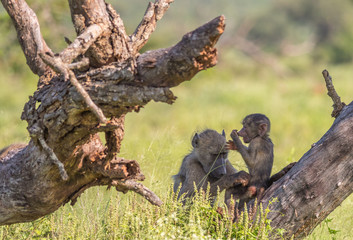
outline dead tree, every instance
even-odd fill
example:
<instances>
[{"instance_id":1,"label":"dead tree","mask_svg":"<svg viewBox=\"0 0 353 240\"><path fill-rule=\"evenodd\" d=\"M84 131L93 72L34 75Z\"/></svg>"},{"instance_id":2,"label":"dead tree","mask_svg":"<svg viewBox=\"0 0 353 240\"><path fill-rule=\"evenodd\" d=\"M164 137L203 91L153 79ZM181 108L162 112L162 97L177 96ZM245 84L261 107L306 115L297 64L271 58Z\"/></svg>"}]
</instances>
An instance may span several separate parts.
<instances>
[{"instance_id":1,"label":"dead tree","mask_svg":"<svg viewBox=\"0 0 353 240\"><path fill-rule=\"evenodd\" d=\"M294 239L300 239L310 234L313 229L322 221L353 192L353 102L346 106L340 99L335 90L332 84L332 80L328 72L324 69L323 74L326 84L328 90L328 94L334 102L332 116L336 118L331 127L318 142L312 144L311 149L291 168L289 172L273 184L270 188L266 190L265 194L261 201L265 206L271 201L269 217L272 227L285 229L285 239L290 238L294 235Z\"/></svg>"},{"instance_id":2,"label":"dead tree","mask_svg":"<svg viewBox=\"0 0 353 240\"><path fill-rule=\"evenodd\" d=\"M137 110L152 100L172 104L176 98L170 89L191 78L197 73L216 64L217 52L214 46L224 30L225 25L223 16L218 17L193 31L184 35L181 41L172 47L150 51L140 54L140 49L145 45L156 26L156 22L161 19L173 0L158 0L149 4L141 22L132 35L127 35L125 31L123 21L111 5L102 0L69 0L72 20L78 37L69 43L68 47L59 53L53 53L42 37L37 16L24 0L2 0L2 4L10 16L16 29L18 38L31 71L39 76L38 88L25 105L21 118L28 122L28 129L31 139L28 145L9 148L0 159L0 225L31 221L54 211L67 202L73 204L84 190L90 187L99 185L114 186L119 191L124 192L131 190L140 194L154 204L160 205L161 201L154 193L136 181L145 179L136 161L117 157L124 134L124 117L126 113ZM99 137L98 132L104 132L107 144L103 145Z\"/></svg>"},{"instance_id":3,"label":"dead tree","mask_svg":"<svg viewBox=\"0 0 353 240\"><path fill-rule=\"evenodd\" d=\"M121 18L111 6L102 0L69 0L72 19L78 37L65 49L59 53L53 53L42 37L37 17L24 0L2 0L2 4L11 17L28 64L32 71L39 76L38 87L24 107L22 119L28 121L28 129L31 139L27 145L18 145L0 153L0 225L31 221L54 211L64 204L70 202L74 204L77 199L87 188L99 185L114 186L118 191L125 192L131 190L140 194L154 204L160 205L161 201L154 193L136 181L145 179L136 161L117 157L124 134L124 117L127 112L137 111L151 100L172 104L176 98L170 89L191 78L198 72L216 64L217 52L214 46L224 30L224 17L220 16L184 36L178 44L169 48L149 51L139 55L140 49L144 46L156 25L168 8L172 0L158 0L149 4L142 21L132 35L127 35ZM353 102L347 106L341 103L331 84L329 74L324 71L324 76L328 83L329 94L334 100L334 111L333 115L336 119L331 128L301 159L292 169L269 188L261 201L265 205L275 198L275 202L270 205L272 211L269 215L274 228L283 228L287 231L285 237L303 238L353 191ZM103 145L99 137L98 132L104 132L107 144Z\"/></svg>"}]
</instances>

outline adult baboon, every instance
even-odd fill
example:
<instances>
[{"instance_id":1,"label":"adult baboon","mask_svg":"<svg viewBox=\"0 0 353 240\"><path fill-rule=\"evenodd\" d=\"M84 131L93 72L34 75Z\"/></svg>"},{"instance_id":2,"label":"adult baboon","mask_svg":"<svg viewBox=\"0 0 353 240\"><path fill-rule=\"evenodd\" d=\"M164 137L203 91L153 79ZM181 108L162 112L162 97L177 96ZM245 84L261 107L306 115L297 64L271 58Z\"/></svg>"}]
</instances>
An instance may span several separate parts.
<instances>
[{"instance_id":1,"label":"adult baboon","mask_svg":"<svg viewBox=\"0 0 353 240\"><path fill-rule=\"evenodd\" d=\"M186 198L193 196L194 192L194 185L199 189L206 190L208 183L210 184L210 194L212 198L217 195L218 187L220 191L238 184L246 185L248 182L248 174L243 171L239 172L232 166L228 160L228 151L226 148L226 142L224 130L222 135L213 130L207 129L199 134L195 134L192 140L192 151L183 160L178 174L173 176L174 180L174 192L177 192L181 183L181 187L179 193L178 198L184 194Z\"/></svg>"}]
</instances>

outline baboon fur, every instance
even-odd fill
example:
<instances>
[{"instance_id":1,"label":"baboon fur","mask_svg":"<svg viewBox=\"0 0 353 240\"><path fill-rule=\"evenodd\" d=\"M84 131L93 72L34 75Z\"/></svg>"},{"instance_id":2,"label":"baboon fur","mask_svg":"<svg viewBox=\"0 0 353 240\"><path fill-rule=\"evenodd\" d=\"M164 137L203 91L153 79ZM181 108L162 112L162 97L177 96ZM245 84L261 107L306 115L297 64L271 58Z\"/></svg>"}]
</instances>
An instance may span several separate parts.
<instances>
[{"instance_id":1,"label":"baboon fur","mask_svg":"<svg viewBox=\"0 0 353 240\"><path fill-rule=\"evenodd\" d=\"M243 171L239 172L234 168L228 160L228 151L226 148L226 140L224 130L222 135L214 130L208 129L199 134L195 134L192 140L192 146L193 148L190 154L186 155L183 160L178 174L174 175L174 192L176 193L180 187L178 198L184 195L186 199L192 197L194 194L194 186L198 189L206 190L208 184L210 184L210 197L216 197L219 188L220 192L228 188L238 184L246 185L248 182L248 174Z\"/></svg>"}]
</instances>

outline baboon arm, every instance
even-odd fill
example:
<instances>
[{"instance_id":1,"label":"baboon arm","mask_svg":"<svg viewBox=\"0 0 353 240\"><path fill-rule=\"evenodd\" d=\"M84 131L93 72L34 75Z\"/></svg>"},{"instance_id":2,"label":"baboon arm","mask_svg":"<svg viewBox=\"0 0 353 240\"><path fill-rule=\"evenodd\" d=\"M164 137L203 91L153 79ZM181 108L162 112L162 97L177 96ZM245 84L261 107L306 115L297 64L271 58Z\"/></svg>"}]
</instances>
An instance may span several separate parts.
<instances>
[{"instance_id":1,"label":"baboon arm","mask_svg":"<svg viewBox=\"0 0 353 240\"><path fill-rule=\"evenodd\" d=\"M249 148L242 144L242 143L238 135L231 135L232 139L236 146L238 151L242 156L248 167L249 166L253 166L254 162L252 160L254 159L255 151L253 151L250 144Z\"/></svg>"},{"instance_id":2,"label":"baboon arm","mask_svg":"<svg viewBox=\"0 0 353 240\"><path fill-rule=\"evenodd\" d=\"M251 168L254 166L255 162L254 159L255 161L256 150L251 149L250 146L248 149L247 147L243 145L244 148L239 148L242 150L240 151L239 151L247 166Z\"/></svg>"},{"instance_id":3,"label":"baboon arm","mask_svg":"<svg viewBox=\"0 0 353 240\"><path fill-rule=\"evenodd\" d=\"M221 191L225 189L228 189L237 185L241 185L244 186L248 184L250 179L250 175L246 172L244 171L240 171L233 174L227 175L223 177L217 181L213 183L213 185L218 186L220 190ZM217 187L216 190L217 192Z\"/></svg>"},{"instance_id":4,"label":"baboon arm","mask_svg":"<svg viewBox=\"0 0 353 240\"><path fill-rule=\"evenodd\" d=\"M232 175L227 175L218 180L214 182L208 182L208 175L204 171L200 164L193 164L189 166L187 171L186 178L182 185L181 189L179 193L179 198L184 193L186 198L191 197L195 191L195 186L197 189L201 189L205 192L207 189L209 183L210 187L209 191L211 196L216 196L219 188L220 192L234 185L236 181L240 179L240 176L232 166L233 169L229 168L231 172L235 171Z\"/></svg>"}]
</instances>

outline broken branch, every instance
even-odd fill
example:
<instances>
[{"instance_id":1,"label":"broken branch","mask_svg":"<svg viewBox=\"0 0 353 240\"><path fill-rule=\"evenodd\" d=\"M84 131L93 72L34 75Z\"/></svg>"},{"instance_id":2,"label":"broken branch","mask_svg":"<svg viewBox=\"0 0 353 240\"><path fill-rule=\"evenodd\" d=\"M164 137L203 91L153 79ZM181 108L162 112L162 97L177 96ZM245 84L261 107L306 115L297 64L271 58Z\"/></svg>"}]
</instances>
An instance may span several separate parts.
<instances>
[{"instance_id":1,"label":"broken branch","mask_svg":"<svg viewBox=\"0 0 353 240\"><path fill-rule=\"evenodd\" d=\"M116 180L112 181L112 186L115 186L117 190L122 192L125 193L129 190L137 193L144 197L144 198L154 205L159 206L161 206L163 203L156 194L143 185L143 184L135 182L134 180Z\"/></svg>"},{"instance_id":2,"label":"broken branch","mask_svg":"<svg viewBox=\"0 0 353 240\"><path fill-rule=\"evenodd\" d=\"M343 102L341 102L341 100L336 91L333 85L331 76L330 76L328 71L324 69L322 73L326 83L326 85L328 92L327 94L330 96L334 104L333 103L333 108L334 108L331 114L332 117L337 118L344 106L346 106L347 105Z\"/></svg>"},{"instance_id":3,"label":"broken branch","mask_svg":"<svg viewBox=\"0 0 353 240\"><path fill-rule=\"evenodd\" d=\"M181 41L171 48L161 49L146 52L140 55L137 60L137 69L141 84L150 86L175 87L185 80L189 80L198 72L213 66L217 63L217 51L214 47L225 28L225 16L220 16L207 23L191 32L184 35Z\"/></svg>"}]
</instances>

